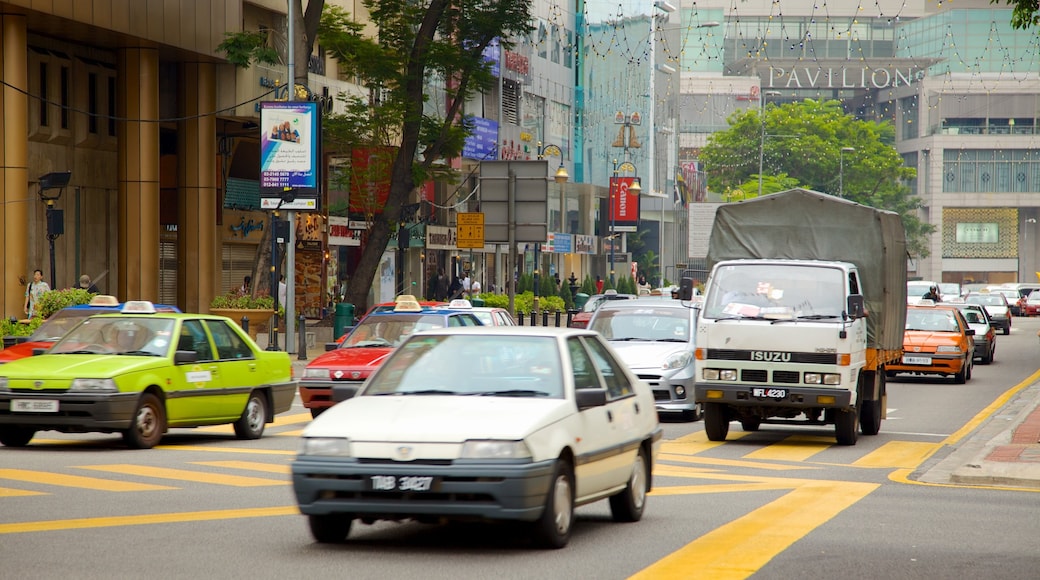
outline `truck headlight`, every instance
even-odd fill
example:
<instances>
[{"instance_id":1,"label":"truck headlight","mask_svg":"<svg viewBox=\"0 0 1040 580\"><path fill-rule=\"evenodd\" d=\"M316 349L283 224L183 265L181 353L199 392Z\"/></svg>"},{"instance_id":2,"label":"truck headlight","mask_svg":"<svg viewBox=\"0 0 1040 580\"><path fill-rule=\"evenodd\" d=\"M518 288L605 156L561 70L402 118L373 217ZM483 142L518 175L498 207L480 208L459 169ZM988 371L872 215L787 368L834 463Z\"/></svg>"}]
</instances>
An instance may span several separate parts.
<instances>
[{"instance_id":1,"label":"truck headlight","mask_svg":"<svg viewBox=\"0 0 1040 580\"><path fill-rule=\"evenodd\" d=\"M303 375L303 379L330 379L330 373L329 369L323 368L305 368Z\"/></svg>"},{"instance_id":2,"label":"truck headlight","mask_svg":"<svg viewBox=\"0 0 1040 580\"><path fill-rule=\"evenodd\" d=\"M322 456L351 457L352 455L350 440L346 438L324 437L303 437L300 443L299 452L301 455Z\"/></svg>"},{"instance_id":3,"label":"truck headlight","mask_svg":"<svg viewBox=\"0 0 1040 580\"><path fill-rule=\"evenodd\" d=\"M88 392L97 393L118 392L118 389L113 379L105 379L79 378L72 381L68 392Z\"/></svg>"},{"instance_id":4,"label":"truck headlight","mask_svg":"<svg viewBox=\"0 0 1040 580\"><path fill-rule=\"evenodd\" d=\"M703 369L702 376L704 380L713 380L736 381L737 373L735 369L715 369L709 368L707 369Z\"/></svg>"},{"instance_id":5,"label":"truck headlight","mask_svg":"<svg viewBox=\"0 0 1040 580\"><path fill-rule=\"evenodd\" d=\"M837 385L841 385L841 375L833 373L805 373L803 379L806 384L812 384Z\"/></svg>"},{"instance_id":6,"label":"truck headlight","mask_svg":"<svg viewBox=\"0 0 1040 580\"><path fill-rule=\"evenodd\" d=\"M937 347L936 352L961 352L961 347L954 345L941 345Z\"/></svg>"},{"instance_id":7,"label":"truck headlight","mask_svg":"<svg viewBox=\"0 0 1040 580\"><path fill-rule=\"evenodd\" d=\"M531 459L532 456L530 450L524 441L486 440L468 440L463 445L461 457L465 459Z\"/></svg>"},{"instance_id":8,"label":"truck headlight","mask_svg":"<svg viewBox=\"0 0 1040 580\"><path fill-rule=\"evenodd\" d=\"M682 351L673 353L667 357L663 364L662 368L665 370L678 369L686 367L690 363L693 358L692 353L688 351Z\"/></svg>"}]
</instances>

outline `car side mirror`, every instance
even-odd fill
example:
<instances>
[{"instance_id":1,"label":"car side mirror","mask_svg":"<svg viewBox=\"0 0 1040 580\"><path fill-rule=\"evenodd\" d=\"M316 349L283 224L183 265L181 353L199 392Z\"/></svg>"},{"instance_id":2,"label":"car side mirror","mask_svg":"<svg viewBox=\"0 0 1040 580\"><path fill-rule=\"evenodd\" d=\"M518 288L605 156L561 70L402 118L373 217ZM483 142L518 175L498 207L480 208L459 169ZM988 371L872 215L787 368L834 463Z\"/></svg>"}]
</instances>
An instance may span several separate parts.
<instances>
[{"instance_id":1,"label":"car side mirror","mask_svg":"<svg viewBox=\"0 0 1040 580\"><path fill-rule=\"evenodd\" d=\"M41 355L45 353L47 349L43 348L36 348L32 349L32 356L36 356Z\"/></svg>"},{"instance_id":2,"label":"car side mirror","mask_svg":"<svg viewBox=\"0 0 1040 580\"><path fill-rule=\"evenodd\" d=\"M184 364L197 362L198 358L198 353L194 351L176 350L174 357L174 364Z\"/></svg>"},{"instance_id":3,"label":"car side mirror","mask_svg":"<svg viewBox=\"0 0 1040 580\"><path fill-rule=\"evenodd\" d=\"M974 336L976 333L975 329L971 328L968 328L965 332L966 335L969 336Z\"/></svg>"},{"instance_id":4,"label":"car side mirror","mask_svg":"<svg viewBox=\"0 0 1040 580\"><path fill-rule=\"evenodd\" d=\"M590 408L604 406L607 402L607 391L603 388L584 388L575 390L577 407L581 411Z\"/></svg>"},{"instance_id":5,"label":"car side mirror","mask_svg":"<svg viewBox=\"0 0 1040 580\"><path fill-rule=\"evenodd\" d=\"M22 344L28 342L29 342L30 337L28 336L16 336L14 342L16 344Z\"/></svg>"},{"instance_id":6,"label":"car side mirror","mask_svg":"<svg viewBox=\"0 0 1040 580\"><path fill-rule=\"evenodd\" d=\"M360 387L359 385L353 384L351 385L334 385L332 389L332 399L334 403L336 403L344 401L354 397L357 393Z\"/></svg>"},{"instance_id":7,"label":"car side mirror","mask_svg":"<svg viewBox=\"0 0 1040 580\"><path fill-rule=\"evenodd\" d=\"M861 294L851 294L847 300L847 314L849 318L854 319L864 318L866 315L865 313L864 298Z\"/></svg>"},{"instance_id":8,"label":"car side mirror","mask_svg":"<svg viewBox=\"0 0 1040 580\"><path fill-rule=\"evenodd\" d=\"M694 287L693 279L688 277L681 278L678 295L678 299L682 301L688 301L692 300Z\"/></svg>"},{"instance_id":9,"label":"car side mirror","mask_svg":"<svg viewBox=\"0 0 1040 580\"><path fill-rule=\"evenodd\" d=\"M331 343L325 343L325 351L327 352L335 350L339 347L339 343L333 342L329 342Z\"/></svg>"}]
</instances>

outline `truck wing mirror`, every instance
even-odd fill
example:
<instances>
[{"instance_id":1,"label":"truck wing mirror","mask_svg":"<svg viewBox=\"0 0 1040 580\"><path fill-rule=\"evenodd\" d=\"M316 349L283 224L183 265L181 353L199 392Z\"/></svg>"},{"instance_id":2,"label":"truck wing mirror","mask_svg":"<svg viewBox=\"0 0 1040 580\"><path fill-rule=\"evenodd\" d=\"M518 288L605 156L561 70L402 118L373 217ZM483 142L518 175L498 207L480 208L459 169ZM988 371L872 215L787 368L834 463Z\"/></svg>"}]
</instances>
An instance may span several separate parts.
<instances>
[{"instance_id":1,"label":"truck wing mirror","mask_svg":"<svg viewBox=\"0 0 1040 580\"><path fill-rule=\"evenodd\" d=\"M694 287L692 278L686 277L681 278L678 296L678 299L682 301L688 301L692 300Z\"/></svg>"},{"instance_id":2,"label":"truck wing mirror","mask_svg":"<svg viewBox=\"0 0 1040 580\"><path fill-rule=\"evenodd\" d=\"M866 316L864 304L864 297L860 294L853 294L848 297L847 304L847 313L849 318L854 319L862 318Z\"/></svg>"}]
</instances>

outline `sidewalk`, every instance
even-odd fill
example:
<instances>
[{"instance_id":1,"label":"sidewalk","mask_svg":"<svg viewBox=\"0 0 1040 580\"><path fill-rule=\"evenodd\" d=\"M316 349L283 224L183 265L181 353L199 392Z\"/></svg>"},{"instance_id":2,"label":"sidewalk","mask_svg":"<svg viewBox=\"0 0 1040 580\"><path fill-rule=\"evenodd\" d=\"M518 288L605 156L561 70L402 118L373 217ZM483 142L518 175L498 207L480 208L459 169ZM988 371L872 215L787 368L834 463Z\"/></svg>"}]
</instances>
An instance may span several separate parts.
<instances>
[{"instance_id":1,"label":"sidewalk","mask_svg":"<svg viewBox=\"0 0 1040 580\"><path fill-rule=\"evenodd\" d=\"M1002 486L1040 489L1040 381L1022 390L959 445L957 450L923 475L920 482Z\"/></svg>"}]
</instances>

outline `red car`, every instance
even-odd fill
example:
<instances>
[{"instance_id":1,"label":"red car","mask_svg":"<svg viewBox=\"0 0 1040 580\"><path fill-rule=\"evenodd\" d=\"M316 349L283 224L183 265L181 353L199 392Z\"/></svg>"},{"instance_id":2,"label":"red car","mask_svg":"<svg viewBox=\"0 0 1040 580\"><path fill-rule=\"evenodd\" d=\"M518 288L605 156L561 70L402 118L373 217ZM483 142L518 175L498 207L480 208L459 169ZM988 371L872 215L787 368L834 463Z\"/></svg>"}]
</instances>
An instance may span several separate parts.
<instances>
[{"instance_id":1,"label":"red car","mask_svg":"<svg viewBox=\"0 0 1040 580\"><path fill-rule=\"evenodd\" d=\"M1035 316L1040 315L1040 290L1035 290L1023 297L1019 301L1019 309L1023 316Z\"/></svg>"},{"instance_id":2,"label":"red car","mask_svg":"<svg viewBox=\"0 0 1040 580\"><path fill-rule=\"evenodd\" d=\"M422 307L416 300L399 300L392 311L372 311L364 317L342 341L327 345L327 352L311 361L305 369L298 388L302 404L316 417L334 404L332 393L334 385L361 385L384 361L393 351L395 347L413 332L437 328L464 326L481 326L480 320L471 312L440 307L436 308Z\"/></svg>"},{"instance_id":3,"label":"red car","mask_svg":"<svg viewBox=\"0 0 1040 580\"><path fill-rule=\"evenodd\" d=\"M589 320L591 319L593 313L605 302L609 300L637 299L637 296L632 294L618 294L616 290L610 289L601 294L591 295L581 310L572 316L570 324L571 328L587 328Z\"/></svg>"}]
</instances>

